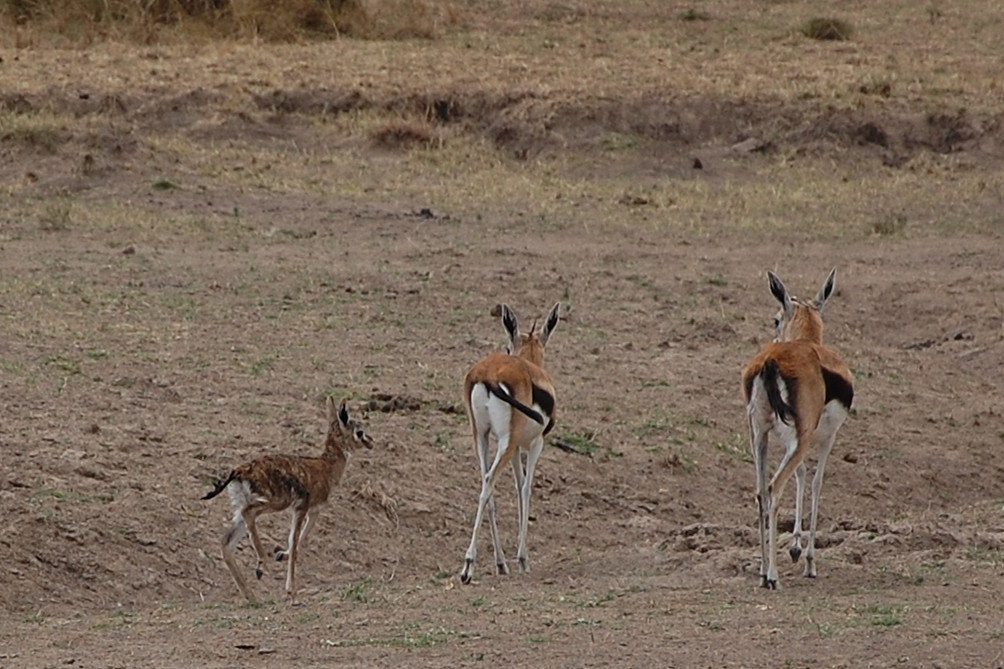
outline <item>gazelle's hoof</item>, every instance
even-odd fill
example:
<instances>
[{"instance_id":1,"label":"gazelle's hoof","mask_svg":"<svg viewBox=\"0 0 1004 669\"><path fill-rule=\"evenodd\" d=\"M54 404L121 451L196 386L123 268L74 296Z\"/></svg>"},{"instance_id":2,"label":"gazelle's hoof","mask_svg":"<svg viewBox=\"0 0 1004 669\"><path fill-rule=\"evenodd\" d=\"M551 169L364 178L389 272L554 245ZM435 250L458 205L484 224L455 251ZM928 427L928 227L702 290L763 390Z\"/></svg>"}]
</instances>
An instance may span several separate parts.
<instances>
[{"instance_id":1,"label":"gazelle's hoof","mask_svg":"<svg viewBox=\"0 0 1004 669\"><path fill-rule=\"evenodd\" d=\"M263 571L260 567L256 567L255 570L256 579L261 580L263 576Z\"/></svg>"},{"instance_id":2,"label":"gazelle's hoof","mask_svg":"<svg viewBox=\"0 0 1004 669\"><path fill-rule=\"evenodd\" d=\"M778 583L776 579L770 579L765 575L761 575L760 587L771 590L776 590L778 587Z\"/></svg>"},{"instance_id":3,"label":"gazelle's hoof","mask_svg":"<svg viewBox=\"0 0 1004 669\"><path fill-rule=\"evenodd\" d=\"M530 571L527 558L523 557L519 559L519 567L520 573L527 573Z\"/></svg>"},{"instance_id":4,"label":"gazelle's hoof","mask_svg":"<svg viewBox=\"0 0 1004 669\"><path fill-rule=\"evenodd\" d=\"M281 562L288 558L288 552L280 547L274 547L274 558L276 562Z\"/></svg>"},{"instance_id":5,"label":"gazelle's hoof","mask_svg":"<svg viewBox=\"0 0 1004 669\"><path fill-rule=\"evenodd\" d=\"M796 545L794 545L789 548L789 554L793 563L798 561L802 553L802 548Z\"/></svg>"},{"instance_id":6,"label":"gazelle's hoof","mask_svg":"<svg viewBox=\"0 0 1004 669\"><path fill-rule=\"evenodd\" d=\"M464 584L468 584L472 581L473 575L473 560L467 559L465 563L464 567L460 575L461 582Z\"/></svg>"},{"instance_id":7,"label":"gazelle's hoof","mask_svg":"<svg viewBox=\"0 0 1004 669\"><path fill-rule=\"evenodd\" d=\"M509 568L505 562L501 562L496 564L497 575L505 575L509 574Z\"/></svg>"}]
</instances>

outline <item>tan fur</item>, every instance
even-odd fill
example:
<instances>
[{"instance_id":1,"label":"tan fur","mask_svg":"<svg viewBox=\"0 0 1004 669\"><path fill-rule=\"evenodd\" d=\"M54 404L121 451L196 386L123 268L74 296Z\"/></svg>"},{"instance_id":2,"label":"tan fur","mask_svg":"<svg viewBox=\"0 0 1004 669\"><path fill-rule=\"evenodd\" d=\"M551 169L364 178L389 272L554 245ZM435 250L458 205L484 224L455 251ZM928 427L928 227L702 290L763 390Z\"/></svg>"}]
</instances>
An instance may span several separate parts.
<instances>
[{"instance_id":1,"label":"tan fur","mask_svg":"<svg viewBox=\"0 0 1004 669\"><path fill-rule=\"evenodd\" d=\"M543 362L542 348L534 337L535 346L523 346L513 355L498 353L491 354L473 366L465 376L464 385L464 398L472 428L476 430L470 401L472 388L479 383L505 384L516 399L530 407L533 403L533 386L546 391L553 397L555 396L554 386L549 376L540 366ZM530 418L518 411L512 411L511 427L513 434L522 434L528 422L532 422ZM509 448L499 466L504 466L518 449ZM533 352L536 363L522 357L527 351Z\"/></svg>"},{"instance_id":2,"label":"tan fur","mask_svg":"<svg viewBox=\"0 0 1004 669\"><path fill-rule=\"evenodd\" d=\"M344 405L336 412L332 400L327 398L329 427L323 454L317 457L281 455L264 456L235 468L227 479L205 498L211 498L226 488L229 492L235 513L233 522L222 542L223 557L239 588L250 602L255 599L242 572L238 569L234 556L234 548L243 536L244 527L250 535L257 559L256 574L261 577L265 554L256 529L256 519L260 514L291 509L293 514L288 546L285 551L276 549L276 560L288 560L286 591L291 598L295 596L295 564L301 542L310 526L315 508L326 502L332 489L341 479L350 453L360 444L370 448L370 439L347 414Z\"/></svg>"}]
</instances>

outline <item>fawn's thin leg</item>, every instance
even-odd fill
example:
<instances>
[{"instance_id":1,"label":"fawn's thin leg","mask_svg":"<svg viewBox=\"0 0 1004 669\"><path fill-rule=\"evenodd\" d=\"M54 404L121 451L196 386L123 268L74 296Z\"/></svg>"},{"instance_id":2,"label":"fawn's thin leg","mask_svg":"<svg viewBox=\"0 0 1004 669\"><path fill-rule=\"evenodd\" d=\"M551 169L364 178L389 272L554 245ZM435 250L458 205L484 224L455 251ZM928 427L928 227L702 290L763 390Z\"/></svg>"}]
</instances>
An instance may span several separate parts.
<instances>
[{"instance_id":1,"label":"fawn's thin leg","mask_svg":"<svg viewBox=\"0 0 1004 669\"><path fill-rule=\"evenodd\" d=\"M299 541L304 525L307 512L300 509L294 509L289 538L289 558L287 568L287 577L285 586L286 594L292 599L295 594L295 567L298 554Z\"/></svg>"},{"instance_id":2,"label":"fawn's thin leg","mask_svg":"<svg viewBox=\"0 0 1004 669\"><path fill-rule=\"evenodd\" d=\"M235 546L247 535L247 526L239 511L235 516L231 527L224 536L222 543L222 556L238 588L248 601L252 603L256 601L243 574L238 567L234 554Z\"/></svg>"},{"instance_id":3,"label":"fawn's thin leg","mask_svg":"<svg viewBox=\"0 0 1004 669\"><path fill-rule=\"evenodd\" d=\"M255 570L256 577L260 580L263 577L264 553L256 527L256 518L260 511L257 507L248 507L243 512L243 517L252 540L252 543L257 559Z\"/></svg>"},{"instance_id":4,"label":"fawn's thin leg","mask_svg":"<svg viewBox=\"0 0 1004 669\"><path fill-rule=\"evenodd\" d=\"M316 516L313 509L306 511L304 523L299 535L298 544L301 549L305 538L312 527ZM275 549L275 560L280 562L289 558L290 544L284 549L278 545Z\"/></svg>"}]
</instances>

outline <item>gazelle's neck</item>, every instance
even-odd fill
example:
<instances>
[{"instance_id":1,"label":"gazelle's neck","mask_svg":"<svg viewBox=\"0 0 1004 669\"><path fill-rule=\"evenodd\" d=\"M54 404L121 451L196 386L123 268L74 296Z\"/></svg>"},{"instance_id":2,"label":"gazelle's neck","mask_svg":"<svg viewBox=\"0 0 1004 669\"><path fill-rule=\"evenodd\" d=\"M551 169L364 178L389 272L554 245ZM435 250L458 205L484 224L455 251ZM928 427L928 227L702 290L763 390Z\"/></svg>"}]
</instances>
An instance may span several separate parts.
<instances>
[{"instance_id":1,"label":"gazelle's neck","mask_svg":"<svg viewBox=\"0 0 1004 669\"><path fill-rule=\"evenodd\" d=\"M814 307L796 303L793 314L789 322L785 324L780 341L807 341L817 344L822 344L823 325L821 315Z\"/></svg>"}]
</instances>

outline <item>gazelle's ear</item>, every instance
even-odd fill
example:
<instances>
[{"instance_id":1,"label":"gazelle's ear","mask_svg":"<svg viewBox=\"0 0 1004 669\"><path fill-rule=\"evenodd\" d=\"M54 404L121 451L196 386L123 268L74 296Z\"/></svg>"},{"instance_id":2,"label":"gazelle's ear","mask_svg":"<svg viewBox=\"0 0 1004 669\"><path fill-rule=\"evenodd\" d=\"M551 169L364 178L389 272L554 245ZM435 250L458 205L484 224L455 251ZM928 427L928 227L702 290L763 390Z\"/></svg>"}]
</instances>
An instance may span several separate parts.
<instances>
[{"instance_id":1,"label":"gazelle's ear","mask_svg":"<svg viewBox=\"0 0 1004 669\"><path fill-rule=\"evenodd\" d=\"M836 268L832 269L827 278L814 299L814 305L819 312L822 313L826 302L831 295L833 291L835 283L835 276Z\"/></svg>"},{"instance_id":2,"label":"gazelle's ear","mask_svg":"<svg viewBox=\"0 0 1004 669\"><path fill-rule=\"evenodd\" d=\"M340 405L338 412L338 420L340 424L343 428L348 426L350 421L349 414L347 409L346 402L343 400Z\"/></svg>"},{"instance_id":3,"label":"gazelle's ear","mask_svg":"<svg viewBox=\"0 0 1004 669\"><path fill-rule=\"evenodd\" d=\"M775 298L781 305L785 318L789 318L793 315L794 307L791 297L783 283L777 275L769 270L767 272L770 291Z\"/></svg>"},{"instance_id":4,"label":"gazelle's ear","mask_svg":"<svg viewBox=\"0 0 1004 669\"><path fill-rule=\"evenodd\" d=\"M557 302L551 309L547 316L539 337L542 346L546 346L548 340L551 333L557 325L560 319L561 302Z\"/></svg>"},{"instance_id":5,"label":"gazelle's ear","mask_svg":"<svg viewBox=\"0 0 1004 669\"><path fill-rule=\"evenodd\" d=\"M518 348L520 343L517 317L507 304L502 303L501 305L501 319L503 326L507 333L509 338L509 349L510 353L515 352Z\"/></svg>"}]
</instances>

